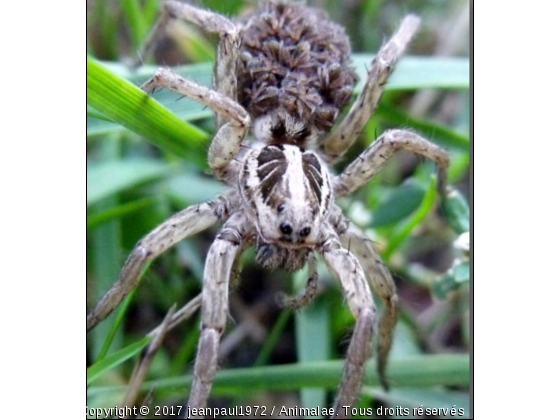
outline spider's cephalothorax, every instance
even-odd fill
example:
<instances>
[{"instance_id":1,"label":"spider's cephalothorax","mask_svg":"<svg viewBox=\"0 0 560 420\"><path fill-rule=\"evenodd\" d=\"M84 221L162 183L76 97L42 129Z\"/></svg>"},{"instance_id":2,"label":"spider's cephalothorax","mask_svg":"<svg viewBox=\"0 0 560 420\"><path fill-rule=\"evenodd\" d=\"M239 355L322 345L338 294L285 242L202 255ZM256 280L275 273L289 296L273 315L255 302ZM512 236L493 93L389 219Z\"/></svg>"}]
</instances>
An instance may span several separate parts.
<instances>
[{"instance_id":1,"label":"spider's cephalothorax","mask_svg":"<svg viewBox=\"0 0 560 420\"><path fill-rule=\"evenodd\" d=\"M302 4L278 2L264 2L245 22L238 70L239 86L239 99L255 120L255 134L259 140L268 143L288 143L307 146L331 128L338 115L340 108L348 102L358 79L351 65L349 41L344 28L330 20L322 11L306 7Z\"/></svg>"},{"instance_id":2,"label":"spider's cephalothorax","mask_svg":"<svg viewBox=\"0 0 560 420\"><path fill-rule=\"evenodd\" d=\"M314 153L292 145L279 144L254 149L245 159L239 180L239 188L247 214L250 214L258 234L257 247L258 261L268 268L283 268L291 271L301 269L307 262L309 253L316 246L322 226L330 212L333 196L328 169Z\"/></svg>"},{"instance_id":3,"label":"spider's cephalothorax","mask_svg":"<svg viewBox=\"0 0 560 420\"><path fill-rule=\"evenodd\" d=\"M384 133L338 176L330 175L327 166L342 156L355 141L379 103L385 85L398 59L418 27L420 21L414 16L406 17L397 31L381 49L372 63L363 91L346 116L336 127L332 127L341 107L349 100L357 78L350 65L350 47L343 28L329 20L323 13L300 4L267 1L244 20L237 22L179 1L166 1L160 18L143 51L145 56L153 47L171 19L184 19L220 36L213 89L183 78L168 69L160 69L142 88L149 92L163 87L187 97L199 101L217 113L217 131L208 150L208 162L217 177L230 185L229 191L215 200L188 208L169 219L139 242L123 268L120 279L86 318L88 332L105 319L138 283L145 266L180 241L220 222L224 224L207 255L202 296L202 328L189 403L190 408L206 408L218 362L220 337L227 330L229 288L237 277L240 254L249 246L257 246L257 261L266 268L296 270L308 263L311 275L303 296L285 301L290 307L301 307L310 301L318 291L315 255L319 255L339 282L357 324L349 346L342 381L336 401L334 419L347 418L358 397L363 374L377 325L377 362L381 384L388 389L386 367L397 317L397 294L393 279L368 237L346 219L334 200L356 191L374 177L393 153L401 149L416 153L438 163L439 192L444 193L448 156L443 150L410 131L392 130ZM372 289L386 306L383 316L378 320ZM257 142L248 135L252 126Z\"/></svg>"}]
</instances>

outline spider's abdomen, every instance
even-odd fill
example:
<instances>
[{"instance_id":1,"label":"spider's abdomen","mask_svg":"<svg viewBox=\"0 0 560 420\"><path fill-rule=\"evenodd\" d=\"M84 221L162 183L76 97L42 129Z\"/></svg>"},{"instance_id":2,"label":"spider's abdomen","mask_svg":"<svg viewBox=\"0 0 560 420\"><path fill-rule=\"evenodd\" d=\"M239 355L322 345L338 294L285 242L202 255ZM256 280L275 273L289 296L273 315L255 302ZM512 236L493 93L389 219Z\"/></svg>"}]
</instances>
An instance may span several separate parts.
<instances>
[{"instance_id":1,"label":"spider's abdomen","mask_svg":"<svg viewBox=\"0 0 560 420\"><path fill-rule=\"evenodd\" d=\"M349 41L344 28L333 22L321 11L299 4L267 1L262 4L254 14L247 18L243 32L240 63L238 68L239 88L239 100L255 119L271 112L278 112L288 115L296 120L309 122L311 128L320 133L327 131L332 127L341 107L348 102L358 78L351 66Z\"/></svg>"},{"instance_id":2,"label":"spider's abdomen","mask_svg":"<svg viewBox=\"0 0 560 420\"><path fill-rule=\"evenodd\" d=\"M246 211L250 214L259 235L260 245L274 244L293 249L310 248L314 247L321 232L321 226L329 214L333 198L330 176L326 167L314 153L289 145L274 145L256 149L247 156L239 180L239 187Z\"/></svg>"}]
</instances>

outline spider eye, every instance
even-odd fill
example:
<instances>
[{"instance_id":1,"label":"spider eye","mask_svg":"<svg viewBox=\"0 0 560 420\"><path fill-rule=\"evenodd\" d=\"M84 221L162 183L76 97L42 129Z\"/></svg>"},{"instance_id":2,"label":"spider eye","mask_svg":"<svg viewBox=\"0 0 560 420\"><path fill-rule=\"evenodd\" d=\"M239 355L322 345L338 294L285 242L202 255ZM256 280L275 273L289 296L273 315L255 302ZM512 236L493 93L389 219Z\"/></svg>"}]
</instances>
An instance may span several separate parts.
<instances>
[{"instance_id":1,"label":"spider eye","mask_svg":"<svg viewBox=\"0 0 560 420\"><path fill-rule=\"evenodd\" d=\"M290 235L293 231L292 227L288 224L286 223L284 223L280 225L280 230L283 234L288 235Z\"/></svg>"},{"instance_id":2,"label":"spider eye","mask_svg":"<svg viewBox=\"0 0 560 420\"><path fill-rule=\"evenodd\" d=\"M301 237L306 237L310 235L311 231L311 228L309 227L307 227L301 230L300 234Z\"/></svg>"}]
</instances>

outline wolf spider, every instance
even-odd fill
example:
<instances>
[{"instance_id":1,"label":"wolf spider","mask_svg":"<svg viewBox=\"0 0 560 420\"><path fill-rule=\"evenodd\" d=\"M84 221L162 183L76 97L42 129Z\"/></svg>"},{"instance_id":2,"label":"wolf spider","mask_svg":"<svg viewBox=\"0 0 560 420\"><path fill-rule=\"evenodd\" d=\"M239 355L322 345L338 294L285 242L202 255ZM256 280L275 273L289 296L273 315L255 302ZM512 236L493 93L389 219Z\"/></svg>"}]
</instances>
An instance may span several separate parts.
<instances>
[{"instance_id":1,"label":"wolf spider","mask_svg":"<svg viewBox=\"0 0 560 420\"><path fill-rule=\"evenodd\" d=\"M337 161L355 141L377 107L390 74L420 24L417 16L406 16L397 31L381 49L371 65L364 89L343 120L333 129L340 110L351 98L357 77L350 63L350 45L344 29L320 11L295 3L264 1L253 14L235 23L220 15L177 1L168 1L142 52L148 55L171 19L182 19L220 36L212 90L174 74L170 69L161 69L142 87L147 93L163 87L202 103L216 113L217 131L208 151L208 162L216 176L231 187L228 192L213 201L190 207L169 219L139 242L124 266L119 280L86 318L88 332L106 318L139 282L140 274L145 266L180 241L220 222L224 224L208 253L204 274L201 332L189 407L206 408L217 366L219 341L227 325L229 289L236 259L246 246L256 246L258 263L269 269L299 270L309 263L311 275L304 295L285 302L296 309L314 298L317 288L315 253L319 254L342 287L347 302L356 321L335 406L335 417L345 418L344 406L354 407L377 327L377 363L381 383L387 388L386 366L397 316L398 297L392 277L366 235L344 217L335 200L356 191L374 177L393 153L403 148L434 161L438 167L438 190L444 195L449 158L443 150L409 130L391 130L384 133L338 176L331 175L328 165ZM385 304L385 310L379 322L371 288ZM254 140L247 139L251 128Z\"/></svg>"}]
</instances>

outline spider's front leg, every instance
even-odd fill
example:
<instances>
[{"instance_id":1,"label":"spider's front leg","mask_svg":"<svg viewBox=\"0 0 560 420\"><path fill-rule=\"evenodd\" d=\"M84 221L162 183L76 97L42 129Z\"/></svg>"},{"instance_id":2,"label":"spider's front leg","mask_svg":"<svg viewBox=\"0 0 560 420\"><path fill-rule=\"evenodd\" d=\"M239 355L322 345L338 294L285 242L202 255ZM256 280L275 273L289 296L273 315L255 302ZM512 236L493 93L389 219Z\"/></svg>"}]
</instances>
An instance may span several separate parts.
<instances>
[{"instance_id":1,"label":"spider's front leg","mask_svg":"<svg viewBox=\"0 0 560 420\"><path fill-rule=\"evenodd\" d=\"M347 408L353 408L357 400L360 390L366 364L370 356L376 321L376 307L370 290L368 286L365 273L357 258L347 249L343 248L336 234L331 230L320 251L329 269L339 280L344 291L347 302L356 320L356 325L347 354L342 381L335 404L335 410L333 418L344 419L350 417L350 412Z\"/></svg>"},{"instance_id":2,"label":"spider's front leg","mask_svg":"<svg viewBox=\"0 0 560 420\"><path fill-rule=\"evenodd\" d=\"M222 94L179 76L168 69L160 69L150 80L143 85L142 89L148 92L152 92L159 88L166 88L203 103L222 117L230 121L220 127L210 146L208 154L209 165L220 179L224 179L228 174L227 168L239 151L242 143L248 131L251 119L249 115L243 107L233 100Z\"/></svg>"},{"instance_id":3,"label":"spider's front leg","mask_svg":"<svg viewBox=\"0 0 560 420\"><path fill-rule=\"evenodd\" d=\"M110 315L113 311L139 282L141 273L145 266L174 245L186 238L196 234L214 225L228 215L229 199L223 196L214 201L190 207L172 217L149 234L139 242L129 257L121 273L119 280L105 295L92 311L87 316L87 333Z\"/></svg>"},{"instance_id":4,"label":"spider's front leg","mask_svg":"<svg viewBox=\"0 0 560 420\"><path fill-rule=\"evenodd\" d=\"M391 130L386 132L381 136L352 163L347 168L342 174L335 178L334 183L335 192L338 197L345 196L350 194L364 185L372 179L381 169L389 158L396 152L400 150L406 150L417 154L433 161L438 165L438 190L444 198L446 194L447 170L449 166L449 156L444 150L411 131L405 130Z\"/></svg>"},{"instance_id":5,"label":"spider's front leg","mask_svg":"<svg viewBox=\"0 0 560 420\"><path fill-rule=\"evenodd\" d=\"M420 21L418 17L409 14L403 21L397 31L378 53L371 66L364 88L348 114L335 130L321 143L322 156L328 161L335 161L343 155L354 143L378 106L386 84L395 67L396 63L405 50L407 45L419 27Z\"/></svg>"},{"instance_id":6,"label":"spider's front leg","mask_svg":"<svg viewBox=\"0 0 560 420\"><path fill-rule=\"evenodd\" d=\"M228 296L231 277L235 262L242 245L247 223L246 218L239 213L230 218L210 248L205 266L202 303L202 329L194 371L194 378L188 405L192 408L202 409L206 408L210 394L214 377L217 369L220 339L226 328L228 313Z\"/></svg>"}]
</instances>

